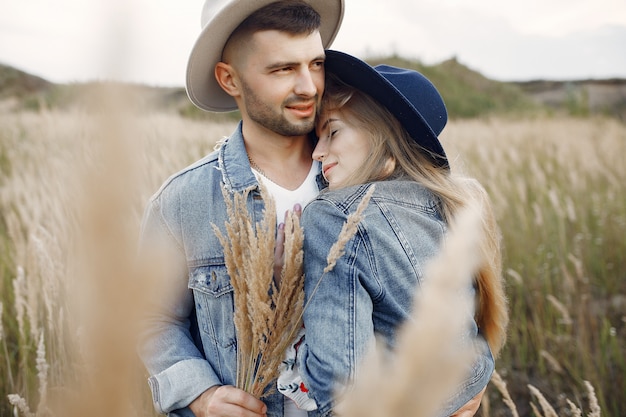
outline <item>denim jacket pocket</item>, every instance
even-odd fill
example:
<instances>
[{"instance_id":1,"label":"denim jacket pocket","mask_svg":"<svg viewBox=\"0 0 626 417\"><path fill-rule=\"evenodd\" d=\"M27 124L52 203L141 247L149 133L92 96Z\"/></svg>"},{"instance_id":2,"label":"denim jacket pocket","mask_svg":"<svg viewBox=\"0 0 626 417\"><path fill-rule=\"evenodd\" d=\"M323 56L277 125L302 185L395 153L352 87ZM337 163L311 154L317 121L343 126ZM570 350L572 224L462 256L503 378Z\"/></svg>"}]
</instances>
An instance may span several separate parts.
<instances>
[{"instance_id":1,"label":"denim jacket pocket","mask_svg":"<svg viewBox=\"0 0 626 417\"><path fill-rule=\"evenodd\" d=\"M189 287L193 292L199 328L204 335L203 340L207 337L220 348L227 348L233 346L236 341L234 318L233 288L225 264L217 263L190 268L189 277Z\"/></svg>"}]
</instances>

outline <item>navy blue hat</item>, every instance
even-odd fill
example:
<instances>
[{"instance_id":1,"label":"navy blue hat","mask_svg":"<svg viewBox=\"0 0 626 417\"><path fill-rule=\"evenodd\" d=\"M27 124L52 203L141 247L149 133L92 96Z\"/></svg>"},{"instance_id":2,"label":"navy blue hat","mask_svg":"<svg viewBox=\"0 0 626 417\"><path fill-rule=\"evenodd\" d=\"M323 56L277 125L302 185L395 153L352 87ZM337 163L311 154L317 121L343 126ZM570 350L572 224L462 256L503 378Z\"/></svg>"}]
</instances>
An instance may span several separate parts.
<instances>
[{"instance_id":1,"label":"navy blue hat","mask_svg":"<svg viewBox=\"0 0 626 417\"><path fill-rule=\"evenodd\" d=\"M447 112L443 99L433 84L425 77L417 71L385 65L380 65L373 67L360 59L339 51L327 50L325 65L326 72L334 74L343 82L369 95L391 112L398 120L414 140L427 151L435 164L441 167L448 167L448 160L438 137L447 122Z\"/></svg>"}]
</instances>

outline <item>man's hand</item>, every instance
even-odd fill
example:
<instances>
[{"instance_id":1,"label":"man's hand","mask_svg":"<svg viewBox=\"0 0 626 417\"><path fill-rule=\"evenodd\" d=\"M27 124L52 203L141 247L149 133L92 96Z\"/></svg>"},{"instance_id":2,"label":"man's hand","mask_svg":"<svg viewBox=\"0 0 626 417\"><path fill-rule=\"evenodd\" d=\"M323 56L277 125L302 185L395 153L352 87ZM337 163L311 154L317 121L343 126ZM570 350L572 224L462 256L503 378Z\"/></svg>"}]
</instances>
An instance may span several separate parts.
<instances>
[{"instance_id":1,"label":"man's hand","mask_svg":"<svg viewBox=\"0 0 626 417\"><path fill-rule=\"evenodd\" d=\"M454 413L451 417L471 417L475 415L480 405L483 396L486 390L486 386L482 391L469 401L462 407Z\"/></svg>"},{"instance_id":2,"label":"man's hand","mask_svg":"<svg viewBox=\"0 0 626 417\"><path fill-rule=\"evenodd\" d=\"M266 417L267 406L261 401L244 391L232 386L221 386L217 385L210 388L204 392L191 403L189 407L196 417Z\"/></svg>"}]
</instances>

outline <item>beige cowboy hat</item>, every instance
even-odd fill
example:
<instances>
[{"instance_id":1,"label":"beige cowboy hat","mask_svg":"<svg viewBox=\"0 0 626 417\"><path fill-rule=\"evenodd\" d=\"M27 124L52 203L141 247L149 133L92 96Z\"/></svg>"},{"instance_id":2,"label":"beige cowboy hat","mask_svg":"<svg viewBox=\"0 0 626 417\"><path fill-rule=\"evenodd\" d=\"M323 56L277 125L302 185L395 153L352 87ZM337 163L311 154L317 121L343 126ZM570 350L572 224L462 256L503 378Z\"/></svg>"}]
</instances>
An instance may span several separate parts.
<instances>
[{"instance_id":1,"label":"beige cowboy hat","mask_svg":"<svg viewBox=\"0 0 626 417\"><path fill-rule=\"evenodd\" d=\"M192 49L187 65L186 84L187 93L191 101L198 107L204 110L216 112L226 112L238 109L234 99L222 90L215 78L214 73L215 65L220 61L224 46L229 37L239 24L255 11L277 0L206 0L202 11L201 22L202 30ZM320 34L325 48L329 47L337 34L343 18L344 8L344 0L305 0L320 14L321 20Z\"/></svg>"}]
</instances>

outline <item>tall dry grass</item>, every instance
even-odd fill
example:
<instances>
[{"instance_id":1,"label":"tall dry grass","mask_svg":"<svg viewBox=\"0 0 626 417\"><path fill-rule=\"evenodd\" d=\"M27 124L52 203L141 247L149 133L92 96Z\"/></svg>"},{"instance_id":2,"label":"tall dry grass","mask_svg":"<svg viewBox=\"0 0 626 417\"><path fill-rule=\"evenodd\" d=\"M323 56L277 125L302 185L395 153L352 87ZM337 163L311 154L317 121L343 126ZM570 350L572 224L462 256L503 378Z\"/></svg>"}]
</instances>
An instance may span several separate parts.
<instances>
[{"instance_id":1,"label":"tall dry grass","mask_svg":"<svg viewBox=\"0 0 626 417\"><path fill-rule=\"evenodd\" d=\"M499 362L502 377L510 381L513 399L518 401L520 415L529 415L531 395L525 387L530 384L538 388L555 406L560 416L570 408L564 398L574 398L579 406L589 395L582 382L586 380L593 385L604 415L617 416L625 414L626 382L626 282L623 278L626 265L626 167L623 161L626 150L626 130L623 124L611 119L538 119L527 120L473 120L453 123L444 132L445 145L457 168L468 170L484 184L492 198L504 239L504 268L507 273L511 315L508 343Z\"/></svg>"},{"instance_id":2,"label":"tall dry grass","mask_svg":"<svg viewBox=\"0 0 626 417\"><path fill-rule=\"evenodd\" d=\"M103 98L95 109L0 114L0 319L0 416L28 407L34 415L49 415L60 409L67 415L153 415L143 372L131 350L134 334L133 319L142 305L144 277L133 270L132 257L143 207L150 194L172 173L212 150L215 141L230 133L235 125L194 122L166 114L144 114L119 105L119 99ZM626 396L626 282L622 273L626 270L626 169L622 161L626 151L626 127L608 119L541 119L452 121L442 136L454 167L478 178L490 193L503 234L511 318L508 341L496 366L519 416L529 416L542 407L529 385L537 389L558 415L576 415L573 408L595 410L589 401L594 395L603 416L626 415L623 400ZM492 383L483 409L491 416L512 415L501 393Z\"/></svg>"}]
</instances>

